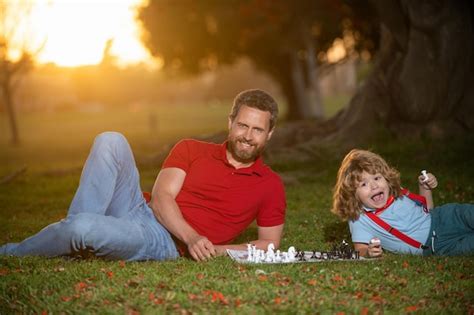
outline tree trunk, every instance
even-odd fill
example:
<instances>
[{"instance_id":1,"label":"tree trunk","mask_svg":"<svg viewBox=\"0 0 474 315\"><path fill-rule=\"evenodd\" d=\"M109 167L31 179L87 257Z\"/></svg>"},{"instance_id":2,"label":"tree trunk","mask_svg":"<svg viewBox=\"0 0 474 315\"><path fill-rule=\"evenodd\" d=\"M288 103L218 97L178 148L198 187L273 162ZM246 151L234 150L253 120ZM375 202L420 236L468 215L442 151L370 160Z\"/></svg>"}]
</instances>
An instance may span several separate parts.
<instances>
[{"instance_id":1,"label":"tree trunk","mask_svg":"<svg viewBox=\"0 0 474 315\"><path fill-rule=\"evenodd\" d=\"M20 142L19 138L19 134L17 124L16 114L14 108L13 99L12 97L10 88L5 88L4 86L3 91L3 98L6 109L10 127L11 135L11 143L14 145L18 145Z\"/></svg>"},{"instance_id":2,"label":"tree trunk","mask_svg":"<svg viewBox=\"0 0 474 315\"><path fill-rule=\"evenodd\" d=\"M474 106L472 106L474 97L474 56L472 6L468 1L415 1L405 0L377 1L372 2L378 10L381 22L381 40L373 70L362 87L357 92L350 102L347 108L336 117L337 132L329 136L325 141L337 141L351 145L363 142L374 133L375 126L385 126L397 137L416 137L423 134L429 137L445 137L451 134L468 133L474 129Z\"/></svg>"},{"instance_id":3,"label":"tree trunk","mask_svg":"<svg viewBox=\"0 0 474 315\"><path fill-rule=\"evenodd\" d=\"M324 111L323 104L321 96L321 91L319 81L318 67L316 59L316 51L314 46L314 42L308 35L305 42L307 51L306 65L307 65L308 88L307 90L308 96L310 100L310 105L312 110L312 114L315 118L324 119Z\"/></svg>"},{"instance_id":4,"label":"tree trunk","mask_svg":"<svg viewBox=\"0 0 474 315\"><path fill-rule=\"evenodd\" d=\"M296 103L294 104L289 103L289 106L295 106L299 117L294 117L301 119L307 118L311 118L310 103L306 93L306 88L304 74L304 70L299 59L296 51L292 50L290 53L291 77L293 92L295 99Z\"/></svg>"}]
</instances>

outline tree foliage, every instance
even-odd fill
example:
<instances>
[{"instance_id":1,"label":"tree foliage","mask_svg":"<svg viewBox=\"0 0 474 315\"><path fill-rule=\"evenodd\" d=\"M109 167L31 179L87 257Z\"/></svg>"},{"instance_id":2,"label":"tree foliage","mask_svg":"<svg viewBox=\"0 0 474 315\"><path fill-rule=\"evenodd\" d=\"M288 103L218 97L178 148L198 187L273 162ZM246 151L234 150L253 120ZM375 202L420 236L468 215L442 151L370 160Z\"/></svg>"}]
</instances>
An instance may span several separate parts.
<instances>
[{"instance_id":1,"label":"tree foliage","mask_svg":"<svg viewBox=\"0 0 474 315\"><path fill-rule=\"evenodd\" d=\"M306 92L311 91L318 97L317 82L317 65L324 61L324 53L332 44L335 38L350 34L354 40L353 50L360 49L374 50L377 45L373 42L375 31L372 24L357 17L358 12L340 0L322 0L318 1L300 0L295 1L275 0L178 1L156 0L141 9L140 16L145 32L144 41L153 55L161 57L169 70L191 74L214 68L222 64L232 64L239 58L244 56L250 58L258 68L272 76L280 85L290 107L289 118L322 117L321 113L311 109L318 100L307 97ZM366 15L371 13L366 2L356 1L365 5L366 10L360 10Z\"/></svg>"}]
</instances>

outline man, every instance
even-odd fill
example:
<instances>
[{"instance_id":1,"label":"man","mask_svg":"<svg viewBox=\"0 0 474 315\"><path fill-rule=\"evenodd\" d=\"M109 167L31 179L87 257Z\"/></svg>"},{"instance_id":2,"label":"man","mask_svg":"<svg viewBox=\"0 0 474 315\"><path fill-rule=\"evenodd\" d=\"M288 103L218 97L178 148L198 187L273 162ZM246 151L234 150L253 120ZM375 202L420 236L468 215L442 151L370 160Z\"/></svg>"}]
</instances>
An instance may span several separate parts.
<instances>
[{"instance_id":1,"label":"man","mask_svg":"<svg viewBox=\"0 0 474 315\"><path fill-rule=\"evenodd\" d=\"M263 164L260 156L274 129L278 112L277 104L271 96L260 90L249 90L240 93L235 99L229 119L229 139L221 145L191 140L183 140L174 147L165 161L153 188L151 201L147 206L140 189L138 171L129 145L121 134L108 132L97 137L84 167L79 187L71 204L66 218L48 226L38 233L20 243L11 243L0 247L0 254L55 256L82 254L90 253L108 259L141 260L156 260L173 259L179 256L176 244L199 262L224 253L227 248L246 248L245 244L229 245L256 218L258 227L258 239L250 242L263 249L270 243L279 245L283 229L286 204L282 182L279 177Z\"/></svg>"}]
</instances>

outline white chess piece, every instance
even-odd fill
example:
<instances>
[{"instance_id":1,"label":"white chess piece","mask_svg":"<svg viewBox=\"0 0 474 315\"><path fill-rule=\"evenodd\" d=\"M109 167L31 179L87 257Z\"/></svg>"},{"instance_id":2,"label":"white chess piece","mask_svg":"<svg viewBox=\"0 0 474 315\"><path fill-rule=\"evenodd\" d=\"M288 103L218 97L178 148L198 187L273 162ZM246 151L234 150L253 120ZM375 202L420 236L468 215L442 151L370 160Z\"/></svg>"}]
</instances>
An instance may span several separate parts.
<instances>
[{"instance_id":1,"label":"white chess piece","mask_svg":"<svg viewBox=\"0 0 474 315\"><path fill-rule=\"evenodd\" d=\"M281 254L280 250L278 250L276 251L275 262L280 262L282 261Z\"/></svg>"},{"instance_id":2,"label":"white chess piece","mask_svg":"<svg viewBox=\"0 0 474 315\"><path fill-rule=\"evenodd\" d=\"M275 258L274 248L275 248L273 243L270 243L267 248L267 251L265 255L266 256L265 259L266 262L274 262Z\"/></svg>"},{"instance_id":3,"label":"white chess piece","mask_svg":"<svg viewBox=\"0 0 474 315\"><path fill-rule=\"evenodd\" d=\"M251 244L247 244L247 261L250 261L250 263L253 259L252 250L252 246Z\"/></svg>"},{"instance_id":4,"label":"white chess piece","mask_svg":"<svg viewBox=\"0 0 474 315\"><path fill-rule=\"evenodd\" d=\"M374 245L375 246L379 246L381 243L380 239L376 238L372 238L369 243Z\"/></svg>"},{"instance_id":5,"label":"white chess piece","mask_svg":"<svg viewBox=\"0 0 474 315\"><path fill-rule=\"evenodd\" d=\"M290 248L289 246L288 253L288 259L289 261L293 261L295 260L295 256L296 252L295 247L291 246Z\"/></svg>"},{"instance_id":6,"label":"white chess piece","mask_svg":"<svg viewBox=\"0 0 474 315\"><path fill-rule=\"evenodd\" d=\"M256 250L255 254L254 255L253 261L256 263L260 263L261 258L259 250Z\"/></svg>"},{"instance_id":7,"label":"white chess piece","mask_svg":"<svg viewBox=\"0 0 474 315\"><path fill-rule=\"evenodd\" d=\"M254 261L255 259L256 255L257 257L257 252L256 245L252 245L252 256Z\"/></svg>"},{"instance_id":8,"label":"white chess piece","mask_svg":"<svg viewBox=\"0 0 474 315\"><path fill-rule=\"evenodd\" d=\"M424 176L423 181L424 182L426 182L429 178L427 174L427 171L426 170L423 170L421 171L423 178Z\"/></svg>"}]
</instances>

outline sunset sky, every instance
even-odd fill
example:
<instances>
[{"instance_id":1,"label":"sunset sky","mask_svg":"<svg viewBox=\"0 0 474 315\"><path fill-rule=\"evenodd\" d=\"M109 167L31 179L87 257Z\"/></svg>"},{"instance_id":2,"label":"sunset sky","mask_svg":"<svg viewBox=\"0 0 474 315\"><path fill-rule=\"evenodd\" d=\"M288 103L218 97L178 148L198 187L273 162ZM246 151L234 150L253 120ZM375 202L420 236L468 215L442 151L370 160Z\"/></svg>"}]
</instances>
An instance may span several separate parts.
<instances>
[{"instance_id":1,"label":"sunset sky","mask_svg":"<svg viewBox=\"0 0 474 315\"><path fill-rule=\"evenodd\" d=\"M46 43L37 58L39 63L45 63L52 62L60 66L76 66L97 64L101 61L105 45L110 38L114 41L110 53L117 57L117 61L121 65L140 62L151 62L150 56L139 40L139 27L135 21L136 7L147 0L35 0L31 11L31 15L21 20L29 42L41 46L42 42Z\"/></svg>"},{"instance_id":2,"label":"sunset sky","mask_svg":"<svg viewBox=\"0 0 474 315\"><path fill-rule=\"evenodd\" d=\"M16 34L16 38L20 46L26 42L32 51L44 46L37 55L37 63L54 63L59 66L70 67L99 64L103 56L104 49L108 40L113 40L110 53L115 56L119 67L141 62L153 68L161 68L160 60L152 58L140 40L140 28L135 19L137 7L146 4L148 0L0 0L9 7L15 7L20 13L20 19L14 19L9 22ZM327 53L327 61L336 62L344 57L346 53L342 39L338 39ZM21 8L21 2L25 3L32 2L31 13L25 15L25 10ZM15 49L11 49L11 55L15 55Z\"/></svg>"}]
</instances>

